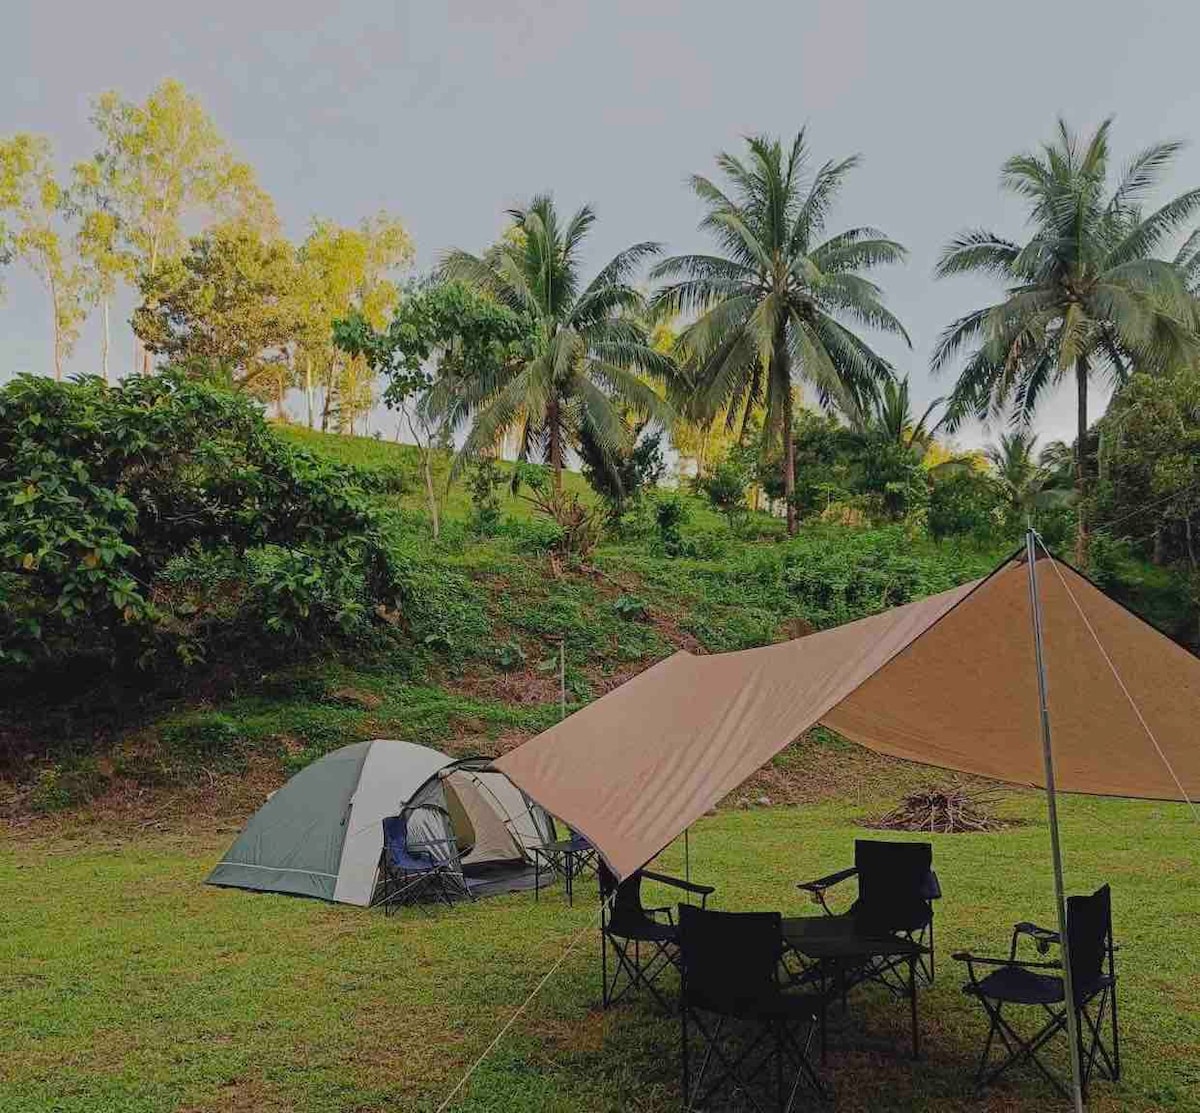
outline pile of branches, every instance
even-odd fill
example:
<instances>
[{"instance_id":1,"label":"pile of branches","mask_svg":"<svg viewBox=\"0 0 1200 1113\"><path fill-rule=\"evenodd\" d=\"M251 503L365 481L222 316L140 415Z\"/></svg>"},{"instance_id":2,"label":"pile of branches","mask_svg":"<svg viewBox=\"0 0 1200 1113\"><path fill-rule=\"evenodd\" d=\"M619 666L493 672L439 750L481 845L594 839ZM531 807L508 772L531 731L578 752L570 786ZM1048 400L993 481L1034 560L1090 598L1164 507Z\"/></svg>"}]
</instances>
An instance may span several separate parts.
<instances>
[{"instance_id":1,"label":"pile of branches","mask_svg":"<svg viewBox=\"0 0 1200 1113\"><path fill-rule=\"evenodd\" d=\"M997 793L993 790L972 790L960 782L947 785L932 785L908 794L897 807L871 824L881 829L951 833L998 830L1008 826L1008 822L995 816L989 809Z\"/></svg>"}]
</instances>

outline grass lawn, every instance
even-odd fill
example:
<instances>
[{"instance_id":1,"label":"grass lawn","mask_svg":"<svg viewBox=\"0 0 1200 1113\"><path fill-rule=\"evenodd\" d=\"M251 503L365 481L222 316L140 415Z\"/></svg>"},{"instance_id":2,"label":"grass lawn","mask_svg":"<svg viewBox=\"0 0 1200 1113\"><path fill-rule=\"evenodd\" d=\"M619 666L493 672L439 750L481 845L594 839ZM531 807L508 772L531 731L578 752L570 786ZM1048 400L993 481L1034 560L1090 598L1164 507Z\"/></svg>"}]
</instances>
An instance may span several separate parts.
<instances>
[{"instance_id":1,"label":"grass lawn","mask_svg":"<svg viewBox=\"0 0 1200 1113\"><path fill-rule=\"evenodd\" d=\"M199 884L233 834L212 827L179 834L68 825L0 835L0 1111L331 1110L433 1110L570 940L595 917L594 896L569 909L558 892L535 906L531 894L500 898L429 915L410 909L395 917L298 899L212 889ZM1057 1104L1033 1078L1008 1084L977 1103L967 1096L968 1078L983 1035L983 1014L958 991L962 980L948 953L963 946L996 954L1016 918L1053 919L1046 830L1038 796L1017 794L1004 807L1028 822L999 833L935 837L935 861L946 895L938 910L938 982L922 999L924 1061L906 1060L906 1009L861 992L824 1073L840 1110L1044 1110ZM1199 831L1181 806L1071 798L1063 804L1069 888L1077 892L1111 881L1120 954L1125 1081L1095 1085L1093 1109L1200 1110ZM677 1110L676 1023L643 1004L599 1010L598 933L591 929L452 1108L478 1111ZM806 807L723 811L700 822L691 837L692 876L718 885L715 907L816 911L800 901L792 882L829 871L849 860L856 817L879 808L837 800ZM892 1036L897 1055L855 1051L849 1045L865 1033ZM680 868L678 844L661 859L664 869Z\"/></svg>"}]
</instances>

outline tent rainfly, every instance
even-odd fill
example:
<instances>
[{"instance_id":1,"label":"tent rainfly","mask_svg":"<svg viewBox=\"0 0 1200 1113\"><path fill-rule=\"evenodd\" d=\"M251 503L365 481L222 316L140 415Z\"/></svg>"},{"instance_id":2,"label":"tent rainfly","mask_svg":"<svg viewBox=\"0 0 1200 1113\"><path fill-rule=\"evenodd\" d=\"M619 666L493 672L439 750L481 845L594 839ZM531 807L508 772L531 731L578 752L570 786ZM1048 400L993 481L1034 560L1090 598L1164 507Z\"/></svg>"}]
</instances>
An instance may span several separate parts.
<instances>
[{"instance_id":1,"label":"tent rainfly","mask_svg":"<svg viewBox=\"0 0 1200 1113\"><path fill-rule=\"evenodd\" d=\"M865 619L789 642L707 657L678 652L494 762L519 788L592 841L618 878L631 875L805 730L819 723L873 750L914 761L1016 783L1046 786L1031 582L1038 598L1057 788L1071 792L1184 801L1200 798L1200 660L1118 604L1078 572L1046 554L1029 567L1030 547L984 579Z\"/></svg>"},{"instance_id":2,"label":"tent rainfly","mask_svg":"<svg viewBox=\"0 0 1200 1113\"><path fill-rule=\"evenodd\" d=\"M549 816L484 759L457 760L430 748L402 741L374 740L344 746L304 768L265 802L206 880L208 884L316 897L364 907L374 900L382 842L382 820L407 810L409 839L454 842L466 849L460 863L468 885L483 892L500 891L525 877L534 849L555 837Z\"/></svg>"}]
</instances>

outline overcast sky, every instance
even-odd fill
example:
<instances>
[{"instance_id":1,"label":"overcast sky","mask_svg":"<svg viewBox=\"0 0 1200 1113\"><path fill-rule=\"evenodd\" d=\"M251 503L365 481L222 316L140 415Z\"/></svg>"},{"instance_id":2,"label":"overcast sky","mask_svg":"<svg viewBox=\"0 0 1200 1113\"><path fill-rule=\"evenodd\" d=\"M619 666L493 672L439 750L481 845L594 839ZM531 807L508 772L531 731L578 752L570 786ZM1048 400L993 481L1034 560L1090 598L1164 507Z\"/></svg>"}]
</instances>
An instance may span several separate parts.
<instances>
[{"instance_id":1,"label":"overcast sky","mask_svg":"<svg viewBox=\"0 0 1200 1113\"><path fill-rule=\"evenodd\" d=\"M564 210L588 201L600 216L589 249L596 265L633 240L659 239L675 251L700 248L697 205L684 184L689 172L711 172L714 154L756 131L789 136L805 124L818 159L860 152L865 160L846 188L831 227L875 223L911 249L908 265L879 272L891 305L912 333L913 349L881 344L924 401L948 388L928 375L928 354L945 323L995 292L977 280L932 281L931 270L940 245L963 226L983 224L1019 236L1022 211L997 190L998 167L1006 155L1048 139L1059 113L1081 129L1115 113L1114 145L1119 163L1154 139L1200 137L1200 89L1194 66L1200 7L1194 0L1160 0L1142 6L1105 0L920 1L846 0L779 2L435 3L254 2L53 4L15 1L7 6L0 44L0 135L25 129L50 135L64 167L94 150L89 101L106 88L140 101L162 77L174 76L200 97L238 153L253 164L294 237L317 215L350 223L383 207L403 218L415 238L422 268L451 245L477 249L497 235L506 206L550 189ZM8 298L0 310L0 376L49 366L49 323L44 294L27 277L8 267ZM133 363L127 297L114 318L113 367L121 374ZM1071 435L1072 400L1065 394L1049 405L1038 424L1045 436ZM99 317L89 320L69 371L98 370ZM1200 148L1188 147L1166 187L1175 192L1200 183Z\"/></svg>"}]
</instances>

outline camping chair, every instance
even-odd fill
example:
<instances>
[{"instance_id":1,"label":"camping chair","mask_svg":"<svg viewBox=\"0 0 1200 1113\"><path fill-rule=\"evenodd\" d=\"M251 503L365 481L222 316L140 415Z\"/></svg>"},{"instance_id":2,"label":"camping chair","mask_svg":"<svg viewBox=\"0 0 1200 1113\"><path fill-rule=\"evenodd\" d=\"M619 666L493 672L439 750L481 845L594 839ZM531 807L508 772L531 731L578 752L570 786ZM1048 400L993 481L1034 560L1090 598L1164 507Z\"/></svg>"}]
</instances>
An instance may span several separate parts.
<instances>
[{"instance_id":1,"label":"camping chair","mask_svg":"<svg viewBox=\"0 0 1200 1113\"><path fill-rule=\"evenodd\" d=\"M918 963L918 974L926 984L932 984L935 976L934 943L934 902L942 896L936 873L932 870L932 845L924 842L898 842L860 839L855 841L855 865L811 882L799 883L798 888L810 894L826 915L841 922L837 925L824 923L821 930L841 930L871 935L894 934L920 946L923 950ZM893 958L876 960L860 971L858 980L874 980L898 994L908 995L907 980L897 972L903 960ZM830 908L826 896L829 890L852 877L858 878L858 896L847 912L839 915Z\"/></svg>"},{"instance_id":2,"label":"camping chair","mask_svg":"<svg viewBox=\"0 0 1200 1113\"><path fill-rule=\"evenodd\" d=\"M458 863L458 846L455 840L430 840L410 841L408 827L413 809L404 809L399 815L383 818L383 844L379 866L382 882L382 891L378 902L384 905L386 917L399 904L420 902L427 896L451 905L455 895L470 895L459 873L454 873ZM439 847L443 851L439 858L434 853ZM441 810L422 804L423 809Z\"/></svg>"},{"instance_id":3,"label":"camping chair","mask_svg":"<svg viewBox=\"0 0 1200 1113\"><path fill-rule=\"evenodd\" d=\"M699 897L703 906L714 888L642 870L619 882L601 860L598 869L601 903L602 999L605 1008L619 1001L632 990L640 988L648 991L666 1012L671 1012L670 1006L655 984L667 969L678 964L678 932L670 907L645 908L642 904L640 888L643 877ZM608 970L608 958L610 947L614 958L611 981Z\"/></svg>"},{"instance_id":4,"label":"camping chair","mask_svg":"<svg viewBox=\"0 0 1200 1113\"><path fill-rule=\"evenodd\" d=\"M791 1110L802 1082L821 1094L821 1087L808 1056L820 1009L818 998L783 991L778 978L784 946L779 912L716 912L682 904L679 909L679 939L681 958L681 1075L684 1107L703 1106L725 1085L739 1091L757 1111L766 1108L764 1095L755 1095L752 1083L773 1069L777 1110ZM699 1033L706 1051L699 1071L693 1082L689 1039L692 1028ZM789 1057L796 1071L789 1088L784 1072ZM704 1077L713 1058L718 1072L706 1085ZM729 1036L742 1036L736 1046ZM797 1038L797 1027L803 1028L803 1038Z\"/></svg>"},{"instance_id":5,"label":"camping chair","mask_svg":"<svg viewBox=\"0 0 1200 1113\"><path fill-rule=\"evenodd\" d=\"M1069 1097L1067 1088L1037 1054L1060 1032L1066 1030L1068 1017L1063 978L1061 961L1018 961L1018 944L1023 936L1029 936L1043 955L1054 945L1062 946L1059 933L1027 922L1015 924L1008 960L983 958L961 951L952 957L967 964L969 980L963 992L978 999L990 1018L989 1031L974 1080L977 1092L1016 1063L1029 1060L1064 1097ZM1073 984L1084 1097L1093 1070L1114 1082L1120 1078L1119 1040L1110 888L1106 885L1090 896L1070 897L1067 902L1067 953ZM1037 1007L1046 1017L1041 1029L1027 1038L1018 1033L1002 1009L1007 1005ZM998 1041L1007 1053L998 1064L988 1066L992 1046ZM989 965L997 969L979 978L976 966ZM1103 1039L1107 1019L1112 1043Z\"/></svg>"}]
</instances>

